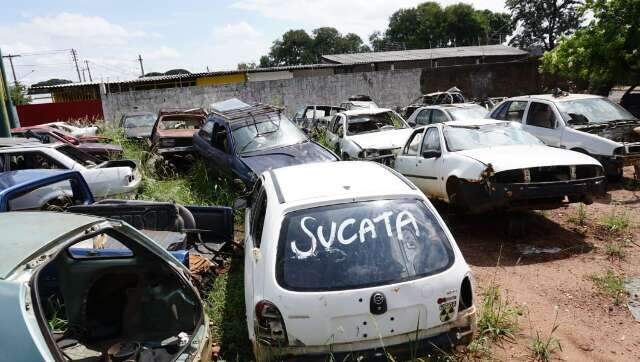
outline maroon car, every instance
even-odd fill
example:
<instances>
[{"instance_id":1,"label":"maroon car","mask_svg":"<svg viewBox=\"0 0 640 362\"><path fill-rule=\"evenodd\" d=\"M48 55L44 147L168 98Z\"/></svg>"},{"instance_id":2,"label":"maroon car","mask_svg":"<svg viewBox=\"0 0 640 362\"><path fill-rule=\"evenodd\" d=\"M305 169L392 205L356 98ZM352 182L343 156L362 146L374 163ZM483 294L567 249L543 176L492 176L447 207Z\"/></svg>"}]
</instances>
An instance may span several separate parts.
<instances>
[{"instance_id":1,"label":"maroon car","mask_svg":"<svg viewBox=\"0 0 640 362\"><path fill-rule=\"evenodd\" d=\"M207 115L202 108L187 110L161 110L155 123L149 140L151 151L165 158L178 159L184 159L192 156L194 152L193 145L193 135L205 122Z\"/></svg>"},{"instance_id":2,"label":"maroon car","mask_svg":"<svg viewBox=\"0 0 640 362\"><path fill-rule=\"evenodd\" d=\"M108 140L106 137L92 136L78 138L65 132L46 126L32 126L12 129L12 134L14 137L33 138L38 139L44 143L60 142L70 144L102 161L122 157L122 147L118 145L100 143L97 141Z\"/></svg>"}]
</instances>

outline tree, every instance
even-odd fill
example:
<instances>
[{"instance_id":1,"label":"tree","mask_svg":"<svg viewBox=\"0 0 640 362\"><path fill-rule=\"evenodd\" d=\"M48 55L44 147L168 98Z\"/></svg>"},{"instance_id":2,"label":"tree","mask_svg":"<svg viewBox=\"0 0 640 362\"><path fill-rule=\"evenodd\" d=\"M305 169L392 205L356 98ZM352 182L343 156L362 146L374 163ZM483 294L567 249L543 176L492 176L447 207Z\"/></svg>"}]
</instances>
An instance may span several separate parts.
<instances>
[{"instance_id":1,"label":"tree","mask_svg":"<svg viewBox=\"0 0 640 362\"><path fill-rule=\"evenodd\" d=\"M12 101L14 105L21 105L30 103L32 99L27 94L25 85L21 83L17 83L16 85L10 87L9 91Z\"/></svg>"},{"instance_id":2,"label":"tree","mask_svg":"<svg viewBox=\"0 0 640 362\"><path fill-rule=\"evenodd\" d=\"M313 42L312 38L304 30L301 29L297 30L290 30L284 33L281 40L274 41L269 54L270 60L272 64L277 66L292 65L309 64L313 63L313 57L309 50L311 49Z\"/></svg>"},{"instance_id":3,"label":"tree","mask_svg":"<svg viewBox=\"0 0 640 362\"><path fill-rule=\"evenodd\" d=\"M238 64L237 67L238 70L245 70L256 69L257 67L256 63L255 62L245 63L244 62Z\"/></svg>"},{"instance_id":4,"label":"tree","mask_svg":"<svg viewBox=\"0 0 640 362\"><path fill-rule=\"evenodd\" d=\"M36 87L49 86L65 84L74 83L70 80L54 78L53 78L48 80L35 83L30 86L32 87Z\"/></svg>"},{"instance_id":5,"label":"tree","mask_svg":"<svg viewBox=\"0 0 640 362\"><path fill-rule=\"evenodd\" d=\"M166 75L172 75L187 74L191 74L191 72L185 69L173 69L168 71L167 71L163 74Z\"/></svg>"},{"instance_id":6,"label":"tree","mask_svg":"<svg viewBox=\"0 0 640 362\"><path fill-rule=\"evenodd\" d=\"M166 74L159 72L148 72L150 73L147 73L143 76L138 77L140 78L149 77L162 76Z\"/></svg>"},{"instance_id":7,"label":"tree","mask_svg":"<svg viewBox=\"0 0 640 362\"><path fill-rule=\"evenodd\" d=\"M534 46L540 46L547 50L555 48L557 40L561 37L570 35L578 28L583 20L581 8L584 3L582 0L506 0L505 4L512 14L513 27L520 29L516 35L510 40L510 44L523 48Z\"/></svg>"},{"instance_id":8,"label":"tree","mask_svg":"<svg viewBox=\"0 0 640 362\"><path fill-rule=\"evenodd\" d=\"M401 9L392 14L389 20L389 25L385 33L375 32L368 38L374 50L421 49L425 48L449 46L462 46L501 43L504 38L513 33L514 27L511 23L511 15L504 13L495 13L488 10L476 10L470 5L462 3L454 4L443 8L436 2L430 1L419 4L416 8Z\"/></svg>"},{"instance_id":9,"label":"tree","mask_svg":"<svg viewBox=\"0 0 640 362\"><path fill-rule=\"evenodd\" d=\"M585 9L594 15L588 26L576 31L574 35L562 39L556 48L544 54L542 61L542 70L549 73L562 75L570 79L589 82L589 88L593 92L607 96L611 88L615 83L637 85L640 81L640 3L636 1L620 0L588 0Z\"/></svg>"}]
</instances>

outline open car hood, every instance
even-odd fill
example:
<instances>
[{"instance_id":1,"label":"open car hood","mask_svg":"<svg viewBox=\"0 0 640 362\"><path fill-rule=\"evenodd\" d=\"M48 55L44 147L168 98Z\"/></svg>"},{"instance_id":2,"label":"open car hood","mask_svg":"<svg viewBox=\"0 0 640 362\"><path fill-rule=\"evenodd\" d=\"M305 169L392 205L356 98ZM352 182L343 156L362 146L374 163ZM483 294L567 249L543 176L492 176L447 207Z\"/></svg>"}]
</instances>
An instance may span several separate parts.
<instances>
[{"instance_id":1,"label":"open car hood","mask_svg":"<svg viewBox=\"0 0 640 362\"><path fill-rule=\"evenodd\" d=\"M244 163L257 175L259 175L267 170L294 165L315 162L329 162L338 160L332 153L323 147L313 142L309 141L301 143L274 149L249 153L241 156Z\"/></svg>"},{"instance_id":2,"label":"open car hood","mask_svg":"<svg viewBox=\"0 0 640 362\"><path fill-rule=\"evenodd\" d=\"M367 133L358 135L348 136L363 149L375 149L380 150L398 148L403 147L413 129L409 128L404 129L392 130Z\"/></svg>"},{"instance_id":3,"label":"open car hood","mask_svg":"<svg viewBox=\"0 0 640 362\"><path fill-rule=\"evenodd\" d=\"M572 151L540 145L540 146L515 145L511 146L502 146L468 150L455 152L458 154L463 155L478 161L487 165L490 163L495 171L499 172L508 170L549 166L578 165L601 165L598 161L587 155Z\"/></svg>"}]
</instances>

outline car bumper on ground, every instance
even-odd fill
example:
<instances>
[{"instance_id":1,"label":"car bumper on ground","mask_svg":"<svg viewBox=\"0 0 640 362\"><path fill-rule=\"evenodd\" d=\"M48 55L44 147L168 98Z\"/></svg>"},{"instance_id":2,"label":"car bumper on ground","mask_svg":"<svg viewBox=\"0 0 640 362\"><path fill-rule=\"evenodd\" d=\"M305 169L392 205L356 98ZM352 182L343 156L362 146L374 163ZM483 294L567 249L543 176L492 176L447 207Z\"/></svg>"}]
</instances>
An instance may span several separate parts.
<instances>
[{"instance_id":1,"label":"car bumper on ground","mask_svg":"<svg viewBox=\"0 0 640 362\"><path fill-rule=\"evenodd\" d=\"M456 206L467 212L482 212L494 209L509 208L520 209L547 209L556 208L568 202L581 202L590 203L592 197L606 193L606 180L605 176L601 176L586 179L548 182L518 183L512 183L462 182L457 191Z\"/></svg>"},{"instance_id":2,"label":"car bumper on ground","mask_svg":"<svg viewBox=\"0 0 640 362\"><path fill-rule=\"evenodd\" d=\"M345 360L354 361L362 360L367 361L389 361L388 357L392 356L395 360L410 360L411 356L426 356L438 349L447 350L456 345L468 343L476 328L476 310L474 306L463 311L459 312L455 320L437 327L425 330L420 330L416 342L416 332L365 341L318 346L272 347L254 344L254 351L260 351L256 361L280 360L291 361L325 361L330 360L341 361Z\"/></svg>"}]
</instances>

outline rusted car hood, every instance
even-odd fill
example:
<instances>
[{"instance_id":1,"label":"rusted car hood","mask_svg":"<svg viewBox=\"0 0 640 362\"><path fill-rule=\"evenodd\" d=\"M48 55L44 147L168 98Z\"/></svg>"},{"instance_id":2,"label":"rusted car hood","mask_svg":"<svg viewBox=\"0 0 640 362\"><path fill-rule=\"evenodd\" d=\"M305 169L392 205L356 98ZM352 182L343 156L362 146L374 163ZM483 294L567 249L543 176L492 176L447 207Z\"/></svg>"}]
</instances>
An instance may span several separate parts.
<instances>
[{"instance_id":1,"label":"rusted car hood","mask_svg":"<svg viewBox=\"0 0 640 362\"><path fill-rule=\"evenodd\" d=\"M256 175L260 175L264 171L293 165L317 162L325 162L338 161L338 158L332 153L323 147L313 142L309 141L293 145L264 151L250 153L241 156L242 160Z\"/></svg>"},{"instance_id":2,"label":"rusted car hood","mask_svg":"<svg viewBox=\"0 0 640 362\"><path fill-rule=\"evenodd\" d=\"M161 138L191 138L193 135L197 130L195 129L186 129L164 130L159 130L159 128L156 132L157 136Z\"/></svg>"},{"instance_id":3,"label":"rusted car hood","mask_svg":"<svg viewBox=\"0 0 640 362\"><path fill-rule=\"evenodd\" d=\"M493 169L497 172L516 169L551 166L576 165L601 165L598 161L591 157L582 153L545 146L537 146L516 145L512 146L504 146L458 151L457 154L469 157L487 165L491 163Z\"/></svg>"}]
</instances>

